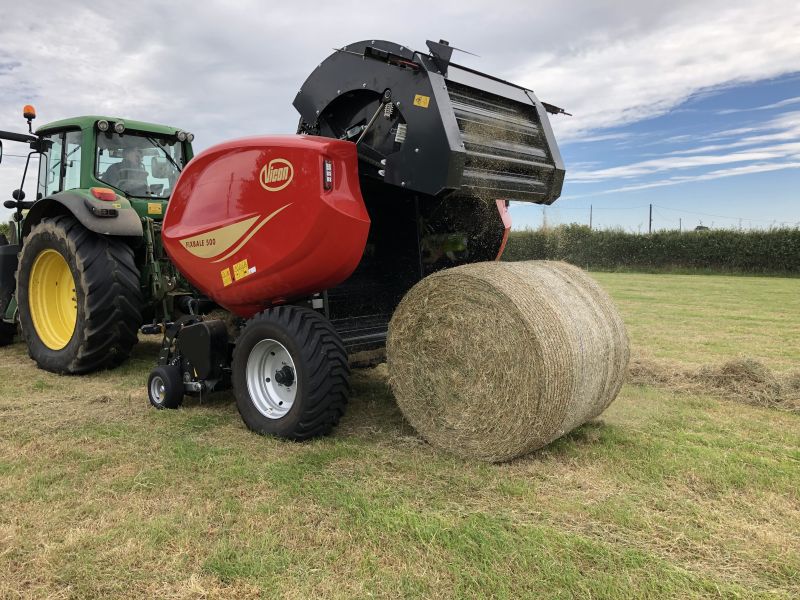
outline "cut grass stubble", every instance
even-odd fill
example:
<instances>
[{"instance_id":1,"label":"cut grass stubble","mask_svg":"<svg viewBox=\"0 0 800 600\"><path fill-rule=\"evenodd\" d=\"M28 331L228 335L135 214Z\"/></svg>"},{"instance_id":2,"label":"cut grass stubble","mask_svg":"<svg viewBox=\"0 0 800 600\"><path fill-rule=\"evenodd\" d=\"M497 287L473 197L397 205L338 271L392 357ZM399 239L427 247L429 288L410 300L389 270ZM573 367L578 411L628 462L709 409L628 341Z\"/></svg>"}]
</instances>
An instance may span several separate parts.
<instances>
[{"instance_id":1,"label":"cut grass stubble","mask_svg":"<svg viewBox=\"0 0 800 600\"><path fill-rule=\"evenodd\" d=\"M157 340L144 340L123 368L82 378L59 377L35 369L20 343L0 350L0 546L0 597L53 598L460 597L739 597L792 598L800 596L800 415L725 400L704 392L651 385L627 385L599 421L592 421L530 456L498 466L458 460L423 443L401 415L389 392L386 365L354 372L354 399L335 436L303 445L254 436L244 428L228 395L221 394L170 412L149 409L143 385L159 349ZM660 289L661 276L601 274L606 287L621 306L640 356L674 360L675 341L665 333L685 327L677 306L693 306L695 292L681 281L669 290L670 302L648 324L649 294ZM694 278L698 312L714 306L713 320L704 334L708 350L687 349L685 369L737 358L727 350L742 333L737 306L726 311L731 293L745 306L755 295L781 294L785 281ZM781 375L800 361L800 352L790 339L777 355L772 350L773 341L796 326L800 297L788 293L780 306L762 302L759 327L747 330L745 351Z\"/></svg>"}]
</instances>

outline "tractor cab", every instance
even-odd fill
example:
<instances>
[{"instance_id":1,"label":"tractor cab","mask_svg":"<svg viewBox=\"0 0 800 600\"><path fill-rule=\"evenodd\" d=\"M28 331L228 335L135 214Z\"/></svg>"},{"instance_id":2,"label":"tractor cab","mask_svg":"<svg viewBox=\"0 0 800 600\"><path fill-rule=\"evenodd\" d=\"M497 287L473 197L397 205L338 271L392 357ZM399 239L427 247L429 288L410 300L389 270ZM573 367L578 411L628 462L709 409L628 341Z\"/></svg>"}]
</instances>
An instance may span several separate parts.
<instances>
[{"instance_id":1,"label":"tractor cab","mask_svg":"<svg viewBox=\"0 0 800 600\"><path fill-rule=\"evenodd\" d=\"M123 197L140 216L161 220L166 203L182 169L191 158L193 134L175 128L149 123L98 116L86 116L67 119L48 124L36 130L41 146L37 195L37 201L65 191L80 191L95 198L102 192L106 198Z\"/></svg>"}]
</instances>

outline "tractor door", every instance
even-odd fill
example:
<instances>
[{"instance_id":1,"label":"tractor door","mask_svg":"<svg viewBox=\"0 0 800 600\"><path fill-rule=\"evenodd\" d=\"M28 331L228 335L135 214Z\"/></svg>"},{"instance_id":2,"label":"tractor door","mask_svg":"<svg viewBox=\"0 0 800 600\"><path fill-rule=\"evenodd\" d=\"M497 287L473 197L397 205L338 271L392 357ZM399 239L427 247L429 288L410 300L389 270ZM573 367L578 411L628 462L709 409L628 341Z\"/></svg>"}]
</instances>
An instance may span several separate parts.
<instances>
[{"instance_id":1,"label":"tractor door","mask_svg":"<svg viewBox=\"0 0 800 600\"><path fill-rule=\"evenodd\" d=\"M80 182L81 162L82 158L81 153L82 132L78 130L70 130L47 135L42 138L53 142L50 148L40 156L38 189L37 194L37 200L51 195L57 192L73 189L81 187Z\"/></svg>"}]
</instances>

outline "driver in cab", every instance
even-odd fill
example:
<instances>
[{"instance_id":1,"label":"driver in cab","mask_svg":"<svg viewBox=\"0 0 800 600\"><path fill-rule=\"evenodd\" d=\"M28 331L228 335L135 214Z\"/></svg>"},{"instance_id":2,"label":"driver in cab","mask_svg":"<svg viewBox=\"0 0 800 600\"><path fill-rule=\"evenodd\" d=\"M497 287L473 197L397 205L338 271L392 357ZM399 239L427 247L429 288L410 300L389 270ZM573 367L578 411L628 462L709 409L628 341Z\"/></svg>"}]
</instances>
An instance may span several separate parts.
<instances>
[{"instance_id":1,"label":"driver in cab","mask_svg":"<svg viewBox=\"0 0 800 600\"><path fill-rule=\"evenodd\" d=\"M142 162L143 154L142 149L137 147L129 147L124 150L122 161L112 164L103 174L101 178L108 183L131 194L147 194L148 190L148 174Z\"/></svg>"}]
</instances>

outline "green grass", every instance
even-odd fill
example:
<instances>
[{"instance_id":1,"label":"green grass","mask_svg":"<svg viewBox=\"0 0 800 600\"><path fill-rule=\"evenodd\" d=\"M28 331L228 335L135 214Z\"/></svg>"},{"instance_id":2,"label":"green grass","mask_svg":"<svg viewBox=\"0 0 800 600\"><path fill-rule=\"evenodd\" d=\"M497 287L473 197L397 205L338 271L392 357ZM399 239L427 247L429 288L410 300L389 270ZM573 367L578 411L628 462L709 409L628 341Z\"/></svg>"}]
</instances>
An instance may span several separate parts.
<instances>
[{"instance_id":1,"label":"green grass","mask_svg":"<svg viewBox=\"0 0 800 600\"><path fill-rule=\"evenodd\" d=\"M118 370L80 378L60 377L35 369L20 343L0 351L0 597L129 598L261 597L602 598L674 597L789 598L800 596L800 415L652 388L628 386L600 420L590 423L527 458L496 466L463 461L427 447L402 418L387 387L385 366L355 372L353 402L333 437L300 444L255 436L245 429L228 394L220 394L175 412L148 409L143 385L159 346L152 337L140 344L132 360ZM598 273L597 277L619 302L637 351L696 365L744 354L761 358L780 370L798 366L798 280Z\"/></svg>"},{"instance_id":2,"label":"green grass","mask_svg":"<svg viewBox=\"0 0 800 600\"><path fill-rule=\"evenodd\" d=\"M800 278L784 278L617 273L597 273L592 274L612 295L623 315L634 347L657 358L671 359L690 364L705 364L741 356L756 358L776 370L785 370L800 365Z\"/></svg>"}]
</instances>

